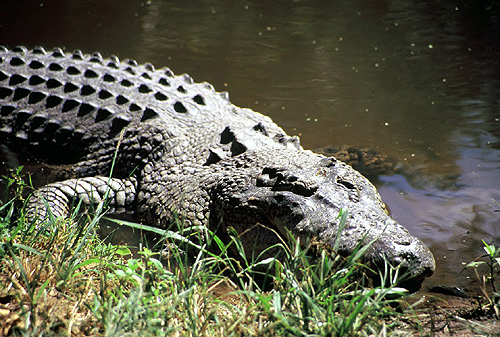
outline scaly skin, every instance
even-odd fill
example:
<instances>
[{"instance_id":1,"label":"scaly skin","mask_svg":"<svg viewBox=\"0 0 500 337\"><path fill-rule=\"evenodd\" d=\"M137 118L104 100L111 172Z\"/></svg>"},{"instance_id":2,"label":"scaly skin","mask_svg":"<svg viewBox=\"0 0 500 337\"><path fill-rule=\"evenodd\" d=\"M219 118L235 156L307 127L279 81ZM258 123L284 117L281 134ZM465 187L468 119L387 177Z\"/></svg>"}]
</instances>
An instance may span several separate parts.
<instances>
[{"instance_id":1,"label":"scaly skin","mask_svg":"<svg viewBox=\"0 0 500 337\"><path fill-rule=\"evenodd\" d=\"M275 233L313 238L331 247L338 232L339 209L346 208L349 215L347 225L340 238L340 252L348 254L361 242L375 241L364 257L375 264L383 264L384 259L409 271L413 277L409 287L417 289L424 278L431 275L435 267L434 257L426 246L390 217L374 186L356 171L337 160L302 149L297 137L290 137L267 117L259 113L232 105L225 94L218 93L207 83L194 83L188 75L176 76L167 68L156 70L150 64L139 65L134 61L119 61L115 56L104 60L99 54L85 55L78 51L68 55L58 48L49 53L41 48L30 50L20 47L14 49L0 48L0 138L17 147L22 147L36 157L51 163L72 164L72 174L77 178L46 185L30 198L27 212L33 217L45 218L43 195L56 216L68 216L70 202L81 199L85 205L97 202L103 197L114 154L118 148L111 186L110 207L131 209L148 224L165 228L172 222L174 213L182 217L187 223L208 226L221 232L230 225L238 232L247 251L261 251L278 241Z\"/></svg>"}]
</instances>

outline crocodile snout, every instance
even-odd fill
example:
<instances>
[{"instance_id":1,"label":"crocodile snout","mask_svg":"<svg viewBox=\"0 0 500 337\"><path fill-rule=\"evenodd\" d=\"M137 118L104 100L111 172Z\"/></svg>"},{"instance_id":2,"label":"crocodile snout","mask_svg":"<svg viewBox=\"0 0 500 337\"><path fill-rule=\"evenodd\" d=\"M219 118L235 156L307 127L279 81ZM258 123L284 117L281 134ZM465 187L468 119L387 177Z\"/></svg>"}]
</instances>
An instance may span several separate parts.
<instances>
[{"instance_id":1,"label":"crocodile snout","mask_svg":"<svg viewBox=\"0 0 500 337\"><path fill-rule=\"evenodd\" d=\"M370 265L384 274L384 269L398 270L398 280L397 285L405 288L412 292L419 290L424 279L431 276L435 269L435 260L433 255L429 248L418 238L410 234L406 228L387 216L383 224L379 222L374 224L363 233L359 232L357 241L362 240L363 244L368 244L369 246L365 253L364 260ZM343 236L341 240L344 244L344 253L348 254L352 249L353 235ZM376 276L374 276L375 283L379 283Z\"/></svg>"}]
</instances>

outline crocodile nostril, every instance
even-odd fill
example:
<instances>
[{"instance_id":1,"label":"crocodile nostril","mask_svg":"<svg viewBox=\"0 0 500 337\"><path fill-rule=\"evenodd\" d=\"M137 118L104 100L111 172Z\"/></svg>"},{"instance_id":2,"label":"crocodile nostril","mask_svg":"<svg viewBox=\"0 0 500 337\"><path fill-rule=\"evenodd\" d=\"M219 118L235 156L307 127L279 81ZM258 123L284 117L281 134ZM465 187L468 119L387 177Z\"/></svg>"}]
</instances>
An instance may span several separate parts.
<instances>
[{"instance_id":1,"label":"crocodile nostril","mask_svg":"<svg viewBox=\"0 0 500 337\"><path fill-rule=\"evenodd\" d=\"M293 183L292 191L293 193L307 197L314 195L318 188L317 186L308 186L304 183L299 182L294 184Z\"/></svg>"},{"instance_id":2,"label":"crocodile nostril","mask_svg":"<svg viewBox=\"0 0 500 337\"><path fill-rule=\"evenodd\" d=\"M345 187L350 190L354 190L356 189L355 185L345 180L339 179L337 179L337 183Z\"/></svg>"},{"instance_id":3,"label":"crocodile nostril","mask_svg":"<svg viewBox=\"0 0 500 337\"><path fill-rule=\"evenodd\" d=\"M412 243L412 241L408 238L403 235L395 233L395 234L392 239L394 243L394 244L404 246L410 246Z\"/></svg>"}]
</instances>

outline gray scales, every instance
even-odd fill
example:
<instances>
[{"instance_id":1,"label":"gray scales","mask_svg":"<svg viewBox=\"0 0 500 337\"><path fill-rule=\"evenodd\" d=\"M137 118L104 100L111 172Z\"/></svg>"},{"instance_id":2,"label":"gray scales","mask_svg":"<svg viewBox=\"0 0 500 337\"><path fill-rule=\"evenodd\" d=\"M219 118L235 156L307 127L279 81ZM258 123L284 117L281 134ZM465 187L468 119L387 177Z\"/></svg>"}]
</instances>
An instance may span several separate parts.
<instances>
[{"instance_id":1,"label":"gray scales","mask_svg":"<svg viewBox=\"0 0 500 337\"><path fill-rule=\"evenodd\" d=\"M374 241L364 258L375 264L383 264L385 259L395 265L400 265L413 275L408 287L418 289L423 279L431 275L435 268L434 257L426 245L389 216L385 206L375 188L365 177L341 161L302 149L298 137L290 137L268 117L248 109L240 108L231 104L226 93L217 93L209 83L196 83L187 75L176 76L167 68L155 70L151 64L138 65L134 60L121 61L115 57L104 59L100 54L86 55L79 51L67 53L60 49L53 50L0 47L0 139L14 147L25 149L32 155L49 163L72 165L70 171L73 178L49 184L41 188L28 199L27 212L32 217L45 218L45 198L55 216L67 216L72 202L82 200L85 205L101 201L110 182L109 208L133 210L140 220L150 225L165 228L171 224L175 213L191 225L205 225L222 232L231 225L239 234L246 251L260 251L280 241L276 234L313 238L328 247L332 245L338 232L339 212L342 208L348 211L347 225L340 238L340 253L349 255L361 241ZM117 147L116 163L109 182L108 178Z\"/></svg>"}]
</instances>

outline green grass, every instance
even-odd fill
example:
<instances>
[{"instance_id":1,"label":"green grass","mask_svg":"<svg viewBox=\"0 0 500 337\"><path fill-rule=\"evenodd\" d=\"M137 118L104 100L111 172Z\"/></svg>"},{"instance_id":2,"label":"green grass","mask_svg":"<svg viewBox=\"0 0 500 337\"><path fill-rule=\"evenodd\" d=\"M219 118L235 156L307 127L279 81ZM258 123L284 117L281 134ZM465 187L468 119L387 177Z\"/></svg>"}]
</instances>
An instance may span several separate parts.
<instances>
[{"instance_id":1,"label":"green grass","mask_svg":"<svg viewBox=\"0 0 500 337\"><path fill-rule=\"evenodd\" d=\"M395 287L367 287L366 268L360 262L364 246L345 259L311 242L302 243L298 241L279 244L283 257L279 260L270 257L249 261L236 235L231 235L231 242L224 242L204 227L185 227L178 220L166 231L123 222L138 233L151 230L162 238L154 247L148 247L146 240L136 253L126 245L112 245L98 235L96 230L103 215L104 205L100 205L92 216L78 216L78 207L70 219L53 219L44 226L36 226L27 222L15 201L21 194L16 192L17 198L0 206L2 239L0 243L0 332L14 336L55 335L96 336L253 336L370 336L403 335L399 298L404 295L403 290Z\"/></svg>"},{"instance_id":2,"label":"green grass","mask_svg":"<svg viewBox=\"0 0 500 337\"><path fill-rule=\"evenodd\" d=\"M485 254L474 261L467 264L465 268L473 268L478 280L482 281L481 291L486 301L485 305L482 306L482 310L498 319L500 318L500 290L498 286L499 282L500 268L500 246L496 246L493 244L488 244L483 240Z\"/></svg>"}]
</instances>

